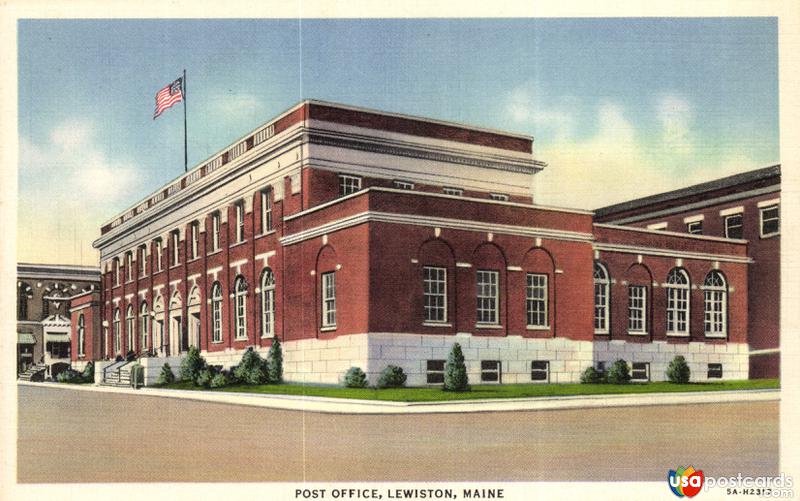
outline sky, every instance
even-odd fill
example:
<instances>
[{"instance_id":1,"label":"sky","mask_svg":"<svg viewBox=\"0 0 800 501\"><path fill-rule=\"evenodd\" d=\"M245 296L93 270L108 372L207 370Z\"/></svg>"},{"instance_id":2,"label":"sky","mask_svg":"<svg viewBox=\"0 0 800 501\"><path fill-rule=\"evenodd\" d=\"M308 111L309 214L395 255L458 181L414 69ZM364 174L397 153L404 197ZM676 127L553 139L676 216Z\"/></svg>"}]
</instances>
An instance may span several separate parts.
<instances>
[{"instance_id":1,"label":"sky","mask_svg":"<svg viewBox=\"0 0 800 501\"><path fill-rule=\"evenodd\" d=\"M301 100L318 99L534 135L534 157L549 164L535 179L535 203L589 209L778 163L778 54L776 18L599 19L369 19L179 20L20 20L18 26L19 157L18 261L97 265L97 254L90 243L98 237L101 224L183 173L183 105L178 105L152 120L155 93L187 70L188 166L195 165Z\"/></svg>"}]
</instances>

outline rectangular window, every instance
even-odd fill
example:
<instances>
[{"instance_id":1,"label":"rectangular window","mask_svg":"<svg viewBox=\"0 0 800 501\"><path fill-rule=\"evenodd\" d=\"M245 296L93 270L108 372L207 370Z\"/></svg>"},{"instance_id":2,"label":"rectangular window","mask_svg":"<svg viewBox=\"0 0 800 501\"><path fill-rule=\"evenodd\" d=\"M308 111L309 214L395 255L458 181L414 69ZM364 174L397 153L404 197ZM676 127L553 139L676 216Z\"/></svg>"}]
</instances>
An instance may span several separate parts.
<instances>
[{"instance_id":1,"label":"rectangular window","mask_svg":"<svg viewBox=\"0 0 800 501\"><path fill-rule=\"evenodd\" d=\"M193 259L198 257L199 253L199 223L194 221L191 225L191 258Z\"/></svg>"},{"instance_id":2,"label":"rectangular window","mask_svg":"<svg viewBox=\"0 0 800 501\"><path fill-rule=\"evenodd\" d=\"M491 200L502 201L507 201L509 200L509 196L505 194L493 193L491 193L490 196Z\"/></svg>"},{"instance_id":3,"label":"rectangular window","mask_svg":"<svg viewBox=\"0 0 800 501\"><path fill-rule=\"evenodd\" d=\"M336 302L335 279L335 272L322 273L322 326L326 328L336 326Z\"/></svg>"},{"instance_id":4,"label":"rectangular window","mask_svg":"<svg viewBox=\"0 0 800 501\"><path fill-rule=\"evenodd\" d=\"M162 271L163 267L163 241L159 238L154 241L154 265L157 272Z\"/></svg>"},{"instance_id":5,"label":"rectangular window","mask_svg":"<svg viewBox=\"0 0 800 501\"><path fill-rule=\"evenodd\" d=\"M128 282L132 281L133 277L133 257L132 252L127 252L125 256L125 267L126 281Z\"/></svg>"},{"instance_id":6,"label":"rectangular window","mask_svg":"<svg viewBox=\"0 0 800 501\"><path fill-rule=\"evenodd\" d=\"M423 267L423 289L425 322L438 322L443 323L447 321L447 268L431 267Z\"/></svg>"},{"instance_id":7,"label":"rectangular window","mask_svg":"<svg viewBox=\"0 0 800 501\"><path fill-rule=\"evenodd\" d=\"M690 234L694 234L703 235L703 221L695 221L687 223L687 232Z\"/></svg>"},{"instance_id":8,"label":"rectangular window","mask_svg":"<svg viewBox=\"0 0 800 501\"><path fill-rule=\"evenodd\" d=\"M273 230L272 194L271 189L266 189L261 192L261 223L262 235Z\"/></svg>"},{"instance_id":9,"label":"rectangular window","mask_svg":"<svg viewBox=\"0 0 800 501\"><path fill-rule=\"evenodd\" d=\"M631 379L633 381L650 381L650 364L646 362L637 362L632 364Z\"/></svg>"},{"instance_id":10,"label":"rectangular window","mask_svg":"<svg viewBox=\"0 0 800 501\"><path fill-rule=\"evenodd\" d=\"M179 249L180 251L180 236L178 231L174 231L171 235L172 243L172 265L177 266L180 262Z\"/></svg>"},{"instance_id":11,"label":"rectangular window","mask_svg":"<svg viewBox=\"0 0 800 501\"><path fill-rule=\"evenodd\" d=\"M498 325L499 286L499 271L478 270L477 275L477 323L483 324Z\"/></svg>"},{"instance_id":12,"label":"rectangular window","mask_svg":"<svg viewBox=\"0 0 800 501\"><path fill-rule=\"evenodd\" d=\"M113 285L117 287L120 283L120 263L118 258L114 258L113 262L112 262L114 277L114 281Z\"/></svg>"},{"instance_id":13,"label":"rectangular window","mask_svg":"<svg viewBox=\"0 0 800 501\"><path fill-rule=\"evenodd\" d=\"M705 335L711 337L726 337L726 312L727 308L726 301L726 291L724 288L718 289L706 288L704 291L704 327Z\"/></svg>"},{"instance_id":14,"label":"rectangular window","mask_svg":"<svg viewBox=\"0 0 800 501\"><path fill-rule=\"evenodd\" d=\"M722 379L723 375L722 363L709 363L708 366L707 379Z\"/></svg>"},{"instance_id":15,"label":"rectangular window","mask_svg":"<svg viewBox=\"0 0 800 501\"><path fill-rule=\"evenodd\" d=\"M629 294L628 311L628 329L629 333L641 334L646 332L646 313L647 291L646 286L629 286L628 290Z\"/></svg>"},{"instance_id":16,"label":"rectangular window","mask_svg":"<svg viewBox=\"0 0 800 501\"><path fill-rule=\"evenodd\" d=\"M235 294L235 335L236 339L247 339L247 330L246 321L247 317L246 310L246 293L243 291L237 291Z\"/></svg>"},{"instance_id":17,"label":"rectangular window","mask_svg":"<svg viewBox=\"0 0 800 501\"><path fill-rule=\"evenodd\" d=\"M439 384L444 383L445 365L445 360L428 360L427 363L427 372L426 372L428 384Z\"/></svg>"},{"instance_id":18,"label":"rectangular window","mask_svg":"<svg viewBox=\"0 0 800 501\"><path fill-rule=\"evenodd\" d=\"M457 188L448 187L444 187L443 189L443 193L447 195L456 196L463 196L463 189Z\"/></svg>"},{"instance_id":19,"label":"rectangular window","mask_svg":"<svg viewBox=\"0 0 800 501\"><path fill-rule=\"evenodd\" d=\"M394 180L393 183L394 188L406 190L413 190L415 186L414 183L408 182L409 181L404 181Z\"/></svg>"},{"instance_id":20,"label":"rectangular window","mask_svg":"<svg viewBox=\"0 0 800 501\"><path fill-rule=\"evenodd\" d=\"M139 267L139 276L142 277L146 276L147 265L146 267L147 251L146 246L143 245L138 248L138 254L137 258Z\"/></svg>"},{"instance_id":21,"label":"rectangular window","mask_svg":"<svg viewBox=\"0 0 800 501\"><path fill-rule=\"evenodd\" d=\"M356 192L361 189L362 181L361 177L346 175L339 175L339 196L345 196Z\"/></svg>"},{"instance_id":22,"label":"rectangular window","mask_svg":"<svg viewBox=\"0 0 800 501\"><path fill-rule=\"evenodd\" d=\"M684 335L688 335L689 329L688 323L689 313L689 288L670 287L666 289L667 297L667 334Z\"/></svg>"},{"instance_id":23,"label":"rectangular window","mask_svg":"<svg viewBox=\"0 0 800 501\"><path fill-rule=\"evenodd\" d=\"M212 216L212 251L217 251L220 247L220 214L215 212Z\"/></svg>"},{"instance_id":24,"label":"rectangular window","mask_svg":"<svg viewBox=\"0 0 800 501\"><path fill-rule=\"evenodd\" d=\"M773 205L766 207L760 209L761 231L761 237L764 237L779 234L780 230L779 219L779 205Z\"/></svg>"},{"instance_id":25,"label":"rectangular window","mask_svg":"<svg viewBox=\"0 0 800 501\"><path fill-rule=\"evenodd\" d=\"M244 242L244 205L241 201L235 205L236 225L236 243Z\"/></svg>"},{"instance_id":26,"label":"rectangular window","mask_svg":"<svg viewBox=\"0 0 800 501\"><path fill-rule=\"evenodd\" d=\"M730 238L741 239L743 236L743 215L740 213L736 214L733 214L725 217L725 234L726 238Z\"/></svg>"},{"instance_id":27,"label":"rectangular window","mask_svg":"<svg viewBox=\"0 0 800 501\"><path fill-rule=\"evenodd\" d=\"M531 361L531 381L538 382L549 382L549 361Z\"/></svg>"},{"instance_id":28,"label":"rectangular window","mask_svg":"<svg viewBox=\"0 0 800 501\"><path fill-rule=\"evenodd\" d=\"M526 298L527 323L528 327L546 327L549 325L548 320L548 287L547 282L548 276L545 274L535 274L527 273Z\"/></svg>"},{"instance_id":29,"label":"rectangular window","mask_svg":"<svg viewBox=\"0 0 800 501\"><path fill-rule=\"evenodd\" d=\"M501 362L492 360L481 360L481 382L493 382L500 383L502 380L502 375Z\"/></svg>"}]
</instances>

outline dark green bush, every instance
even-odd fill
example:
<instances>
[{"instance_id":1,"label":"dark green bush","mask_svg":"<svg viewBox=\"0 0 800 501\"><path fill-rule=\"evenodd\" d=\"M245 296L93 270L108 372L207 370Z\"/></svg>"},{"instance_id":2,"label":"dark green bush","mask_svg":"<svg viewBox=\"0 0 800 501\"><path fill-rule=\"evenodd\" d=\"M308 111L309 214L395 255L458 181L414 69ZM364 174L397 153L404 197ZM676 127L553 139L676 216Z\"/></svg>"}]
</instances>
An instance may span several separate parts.
<instances>
[{"instance_id":1,"label":"dark green bush","mask_svg":"<svg viewBox=\"0 0 800 501\"><path fill-rule=\"evenodd\" d=\"M366 387L368 383L366 374L358 367L351 367L347 372L344 379L345 386L349 388L362 388Z\"/></svg>"},{"instance_id":2,"label":"dark green bush","mask_svg":"<svg viewBox=\"0 0 800 501\"><path fill-rule=\"evenodd\" d=\"M269 383L282 383L283 379L283 358L281 344L277 337L273 339L273 343L270 348L267 356L268 370Z\"/></svg>"},{"instance_id":3,"label":"dark green bush","mask_svg":"<svg viewBox=\"0 0 800 501\"><path fill-rule=\"evenodd\" d=\"M608 371L607 378L609 384L625 384L629 382L631 377L628 365L626 361L619 358Z\"/></svg>"},{"instance_id":4,"label":"dark green bush","mask_svg":"<svg viewBox=\"0 0 800 501\"><path fill-rule=\"evenodd\" d=\"M56 380L61 383L82 383L82 374L79 372L71 368L69 368L62 371L56 376Z\"/></svg>"},{"instance_id":5,"label":"dark green bush","mask_svg":"<svg viewBox=\"0 0 800 501\"><path fill-rule=\"evenodd\" d=\"M404 387L407 377L402 368L394 365L388 365L381 374L378 380L377 387L380 388L389 388Z\"/></svg>"},{"instance_id":6,"label":"dark green bush","mask_svg":"<svg viewBox=\"0 0 800 501\"><path fill-rule=\"evenodd\" d=\"M89 361L83 370L82 377L86 383L94 383L94 365L92 361Z\"/></svg>"},{"instance_id":7,"label":"dark green bush","mask_svg":"<svg viewBox=\"0 0 800 501\"><path fill-rule=\"evenodd\" d=\"M189 349L187 354L181 362L179 373L181 381L195 381L201 372L207 368L206 362L196 347L192 346Z\"/></svg>"},{"instance_id":8,"label":"dark green bush","mask_svg":"<svg viewBox=\"0 0 800 501\"><path fill-rule=\"evenodd\" d=\"M449 354L445 369L444 380L444 390L451 391L470 391L468 380L468 376L463 353L459 343L454 343Z\"/></svg>"},{"instance_id":9,"label":"dark green bush","mask_svg":"<svg viewBox=\"0 0 800 501\"><path fill-rule=\"evenodd\" d=\"M667 370L667 376L670 382L674 383L685 384L690 381L690 369L684 357L678 354L670 363Z\"/></svg>"},{"instance_id":10,"label":"dark green bush","mask_svg":"<svg viewBox=\"0 0 800 501\"><path fill-rule=\"evenodd\" d=\"M229 384L230 382L229 378L226 373L221 372L215 374L211 379L209 385L212 388L217 388L225 386Z\"/></svg>"},{"instance_id":11,"label":"dark green bush","mask_svg":"<svg viewBox=\"0 0 800 501\"><path fill-rule=\"evenodd\" d=\"M269 382L269 371L268 362L260 357L252 348L248 348L244 354L239 364L234 370L234 374L237 380L245 384L264 384Z\"/></svg>"},{"instance_id":12,"label":"dark green bush","mask_svg":"<svg viewBox=\"0 0 800 501\"><path fill-rule=\"evenodd\" d=\"M206 387L210 386L212 380L216 374L211 368L205 368L199 372L193 383L197 386Z\"/></svg>"},{"instance_id":13,"label":"dark green bush","mask_svg":"<svg viewBox=\"0 0 800 501\"><path fill-rule=\"evenodd\" d=\"M160 385L173 383L175 381L175 377L173 373L169 364L165 362L158 377L156 383Z\"/></svg>"},{"instance_id":14,"label":"dark green bush","mask_svg":"<svg viewBox=\"0 0 800 501\"><path fill-rule=\"evenodd\" d=\"M580 378L581 383L588 384L597 384L606 382L606 374L590 366L585 369Z\"/></svg>"}]
</instances>

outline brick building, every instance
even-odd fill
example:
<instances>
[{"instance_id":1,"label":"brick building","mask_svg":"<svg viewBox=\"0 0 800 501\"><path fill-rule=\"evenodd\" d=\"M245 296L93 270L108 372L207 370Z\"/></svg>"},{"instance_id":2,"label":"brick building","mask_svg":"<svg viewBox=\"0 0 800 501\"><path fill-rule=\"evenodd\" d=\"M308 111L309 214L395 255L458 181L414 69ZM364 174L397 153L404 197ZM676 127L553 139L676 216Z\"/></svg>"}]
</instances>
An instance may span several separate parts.
<instances>
[{"instance_id":1,"label":"brick building","mask_svg":"<svg viewBox=\"0 0 800 501\"><path fill-rule=\"evenodd\" d=\"M596 211L596 221L667 231L747 240L748 256L753 260L748 269L748 316L747 339L749 346L749 369L751 378L779 377L780 366L780 164L676 190L601 208Z\"/></svg>"},{"instance_id":2,"label":"brick building","mask_svg":"<svg viewBox=\"0 0 800 501\"><path fill-rule=\"evenodd\" d=\"M421 118L305 100L105 223L94 245L102 254L102 337L97 358L149 353L141 359L149 383L166 360L175 368L189 346L196 345L211 364L236 365L247 346L266 351L276 336L283 342L286 380L337 384L351 365L363 368L373 382L387 364L401 365L413 386L441 382L445 358L454 341L463 346L471 382L577 381L583 369L622 358L631 363L636 380L662 380L669 361L678 353L688 357L694 380L747 378L747 271L750 261L744 240L662 232L594 223L592 212L537 205L531 197L533 176L547 166L534 158L532 137Z\"/></svg>"}]
</instances>

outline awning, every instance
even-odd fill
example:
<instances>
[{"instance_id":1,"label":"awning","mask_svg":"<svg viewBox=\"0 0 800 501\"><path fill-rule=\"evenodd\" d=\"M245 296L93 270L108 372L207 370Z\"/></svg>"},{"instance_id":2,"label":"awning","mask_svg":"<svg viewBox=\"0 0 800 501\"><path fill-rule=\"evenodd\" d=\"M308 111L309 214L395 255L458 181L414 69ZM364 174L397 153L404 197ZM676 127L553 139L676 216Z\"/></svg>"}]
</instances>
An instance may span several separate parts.
<instances>
[{"instance_id":1,"label":"awning","mask_svg":"<svg viewBox=\"0 0 800 501\"><path fill-rule=\"evenodd\" d=\"M33 335L29 333L18 333L18 344L37 344Z\"/></svg>"},{"instance_id":2,"label":"awning","mask_svg":"<svg viewBox=\"0 0 800 501\"><path fill-rule=\"evenodd\" d=\"M45 335L45 342L70 342L70 336L68 333L50 332L46 332Z\"/></svg>"}]
</instances>

